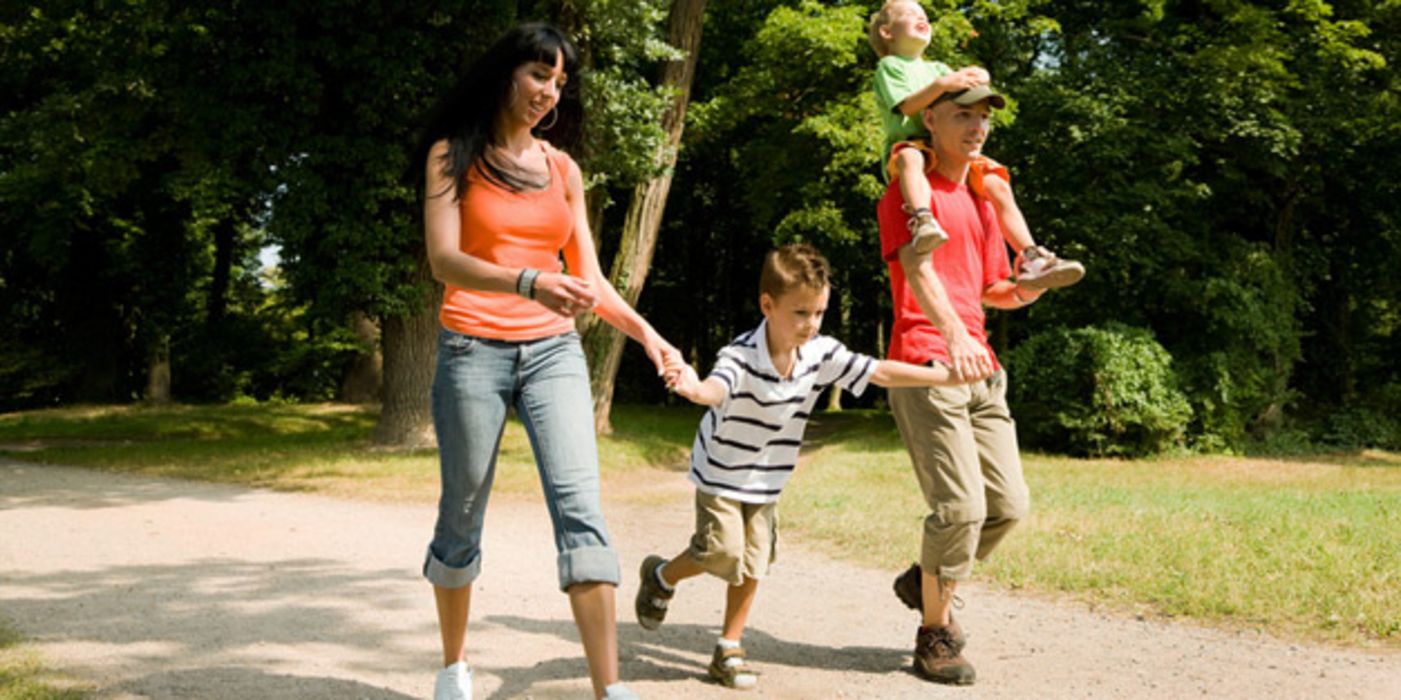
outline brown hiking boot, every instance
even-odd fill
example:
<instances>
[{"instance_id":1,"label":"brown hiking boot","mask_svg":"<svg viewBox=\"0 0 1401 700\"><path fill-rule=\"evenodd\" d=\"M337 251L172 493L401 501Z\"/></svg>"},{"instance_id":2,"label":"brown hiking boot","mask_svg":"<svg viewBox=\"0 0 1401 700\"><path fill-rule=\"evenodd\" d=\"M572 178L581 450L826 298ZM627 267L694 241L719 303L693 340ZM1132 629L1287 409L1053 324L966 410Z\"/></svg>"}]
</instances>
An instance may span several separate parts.
<instances>
[{"instance_id":1,"label":"brown hiking boot","mask_svg":"<svg viewBox=\"0 0 1401 700\"><path fill-rule=\"evenodd\" d=\"M710 676L727 687L744 690L751 689L757 685L758 674L747 665L747 657L743 648L735 648L727 649L717 644L708 671Z\"/></svg>"},{"instance_id":2,"label":"brown hiking boot","mask_svg":"<svg viewBox=\"0 0 1401 700\"><path fill-rule=\"evenodd\" d=\"M920 627L917 634L914 656L914 667L922 675L929 680L941 683L959 685L971 685L977 677L974 668L954 649L949 628L942 626Z\"/></svg>"},{"instance_id":3,"label":"brown hiking boot","mask_svg":"<svg viewBox=\"0 0 1401 700\"><path fill-rule=\"evenodd\" d=\"M893 590L901 602L909 608L923 613L922 590L922 569L918 563L914 563L894 580ZM955 654L961 653L967 642L966 636L950 610L949 625L946 627L950 630L951 640ZM962 608L962 600L954 595L953 607Z\"/></svg>"},{"instance_id":4,"label":"brown hiking boot","mask_svg":"<svg viewBox=\"0 0 1401 700\"><path fill-rule=\"evenodd\" d=\"M662 556L650 555L644 559L639 571L640 583L635 602L635 611L638 622L644 629L654 630L660 627L666 615L668 603L675 593L666 591L657 580L658 567L667 562Z\"/></svg>"}]
</instances>

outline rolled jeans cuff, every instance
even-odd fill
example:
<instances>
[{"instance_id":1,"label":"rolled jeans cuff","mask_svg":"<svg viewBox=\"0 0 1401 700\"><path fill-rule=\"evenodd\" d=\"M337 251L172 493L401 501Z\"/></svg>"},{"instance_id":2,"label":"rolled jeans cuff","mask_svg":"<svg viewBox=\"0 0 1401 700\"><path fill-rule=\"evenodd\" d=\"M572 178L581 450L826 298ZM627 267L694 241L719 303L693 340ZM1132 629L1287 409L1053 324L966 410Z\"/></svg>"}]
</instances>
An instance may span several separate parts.
<instances>
[{"instance_id":1,"label":"rolled jeans cuff","mask_svg":"<svg viewBox=\"0 0 1401 700\"><path fill-rule=\"evenodd\" d=\"M480 554L464 567L452 567L444 563L434 555L430 546L427 552L422 574L434 585L442 588L453 589L462 588L469 585L479 576L481 569L481 558Z\"/></svg>"},{"instance_id":2,"label":"rolled jeans cuff","mask_svg":"<svg viewBox=\"0 0 1401 700\"><path fill-rule=\"evenodd\" d=\"M574 584L598 582L618 585L621 578L618 556L609 546L589 546L561 552L557 559L560 589L565 591Z\"/></svg>"}]
</instances>

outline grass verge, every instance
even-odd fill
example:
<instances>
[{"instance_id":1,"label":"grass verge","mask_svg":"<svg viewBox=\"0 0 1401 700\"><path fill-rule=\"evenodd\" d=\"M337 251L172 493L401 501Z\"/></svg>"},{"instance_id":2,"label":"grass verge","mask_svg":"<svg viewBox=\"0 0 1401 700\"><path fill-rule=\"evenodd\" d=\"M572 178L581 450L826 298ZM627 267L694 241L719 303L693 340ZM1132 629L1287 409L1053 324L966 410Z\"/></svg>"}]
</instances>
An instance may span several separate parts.
<instances>
[{"instance_id":1,"label":"grass verge","mask_svg":"<svg viewBox=\"0 0 1401 700\"><path fill-rule=\"evenodd\" d=\"M980 577L1010 588L1062 593L1127 610L1263 629L1281 636L1356 645L1401 648L1401 486L1401 454L1368 452L1273 459L1190 457L1130 461L1066 459L1026 454L1025 467L1033 498L1033 514L979 571ZM16 459L387 500L429 502L437 497L437 459L432 451L405 453L371 449L367 440L375 415L369 409L333 405L273 406L72 407L0 416L0 444ZM853 411L816 417L804 462L784 496L784 527L844 557L897 571L915 554L925 511L901 441L888 414ZM605 484L676 483L681 477L699 410L619 405L614 412L615 435L599 438ZM518 422L510 422L503 438L495 488L507 493L539 492L527 436Z\"/></svg>"},{"instance_id":2,"label":"grass verge","mask_svg":"<svg viewBox=\"0 0 1401 700\"><path fill-rule=\"evenodd\" d=\"M88 690L56 677L44 666L38 654L24 644L23 637L0 621L0 697L9 700L81 700L90 696Z\"/></svg>"}]
</instances>

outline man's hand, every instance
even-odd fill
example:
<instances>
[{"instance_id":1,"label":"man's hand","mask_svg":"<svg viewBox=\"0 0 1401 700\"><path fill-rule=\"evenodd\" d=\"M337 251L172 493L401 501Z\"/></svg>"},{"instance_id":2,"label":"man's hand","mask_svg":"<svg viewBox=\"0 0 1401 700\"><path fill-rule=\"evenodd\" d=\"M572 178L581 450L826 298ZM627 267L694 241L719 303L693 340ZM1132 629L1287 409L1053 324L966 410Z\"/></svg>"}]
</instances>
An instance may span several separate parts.
<instances>
[{"instance_id":1,"label":"man's hand","mask_svg":"<svg viewBox=\"0 0 1401 700\"><path fill-rule=\"evenodd\" d=\"M965 382L977 381L991 376L994 370L991 356L987 349L973 339L966 331L952 334L948 339L948 351L952 370L957 378Z\"/></svg>"}]
</instances>

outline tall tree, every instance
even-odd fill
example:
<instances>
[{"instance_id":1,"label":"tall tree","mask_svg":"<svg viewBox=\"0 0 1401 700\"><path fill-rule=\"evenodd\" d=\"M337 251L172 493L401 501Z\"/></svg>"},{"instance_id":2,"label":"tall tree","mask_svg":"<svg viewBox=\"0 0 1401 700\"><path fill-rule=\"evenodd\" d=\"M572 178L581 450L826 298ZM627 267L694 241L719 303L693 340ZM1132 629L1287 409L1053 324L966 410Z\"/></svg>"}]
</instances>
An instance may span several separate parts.
<instances>
[{"instance_id":1,"label":"tall tree","mask_svg":"<svg viewBox=\"0 0 1401 700\"><path fill-rule=\"evenodd\" d=\"M702 37L705 0L673 0L668 22L668 43L685 53L677 59L666 62L661 71L660 85L671 94L671 102L660 120L666 138L654 154L656 167L660 172L634 188L610 275L610 281L628 304L636 305L647 276L671 185L677 149L684 129L685 117ZM615 329L595 319L585 333L584 343L589 359L596 429L602 433L611 432L610 414L615 382L625 338Z\"/></svg>"}]
</instances>

